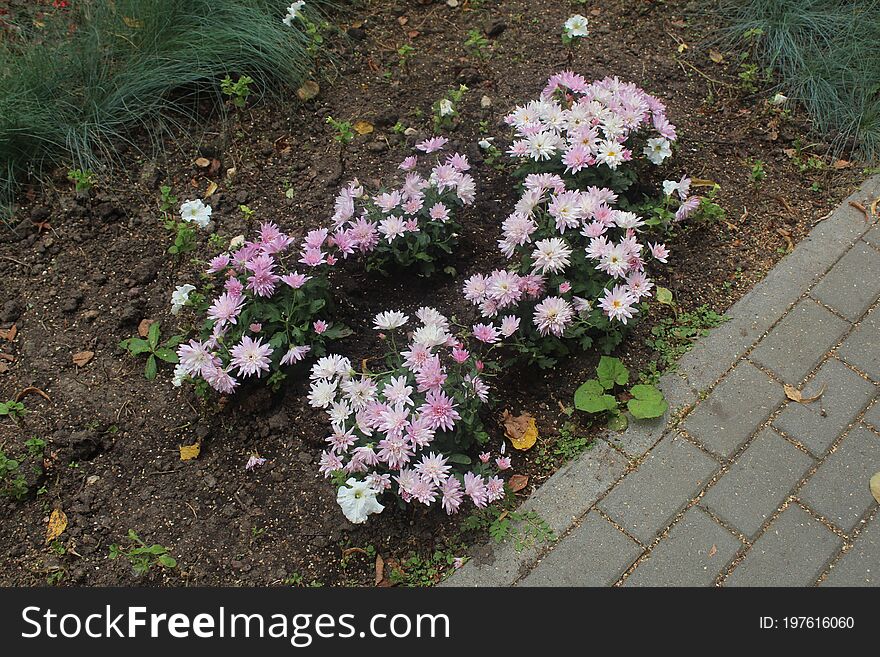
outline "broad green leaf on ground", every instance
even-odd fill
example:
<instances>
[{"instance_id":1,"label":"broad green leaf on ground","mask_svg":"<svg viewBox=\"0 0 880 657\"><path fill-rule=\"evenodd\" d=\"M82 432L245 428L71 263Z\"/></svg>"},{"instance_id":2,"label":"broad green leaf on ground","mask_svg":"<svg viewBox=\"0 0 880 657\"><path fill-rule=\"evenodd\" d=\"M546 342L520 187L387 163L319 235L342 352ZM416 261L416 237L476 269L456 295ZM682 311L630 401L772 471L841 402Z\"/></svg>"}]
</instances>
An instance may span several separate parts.
<instances>
[{"instance_id":1,"label":"broad green leaf on ground","mask_svg":"<svg viewBox=\"0 0 880 657\"><path fill-rule=\"evenodd\" d=\"M574 397L575 407L579 410L591 413L598 413L614 409L617 405L616 399L612 396L605 393L605 388L596 379L590 379L581 385L576 391Z\"/></svg>"},{"instance_id":2,"label":"broad green leaf on ground","mask_svg":"<svg viewBox=\"0 0 880 657\"><path fill-rule=\"evenodd\" d=\"M651 385L640 384L632 387L630 392L634 397L627 402L627 407L634 417L638 419L646 419L660 417L666 412L668 405L661 392L655 387Z\"/></svg>"},{"instance_id":3,"label":"broad green leaf on ground","mask_svg":"<svg viewBox=\"0 0 880 657\"><path fill-rule=\"evenodd\" d=\"M619 359L607 356L602 356L597 369L597 374L599 382L607 391L613 388L615 384L620 385L627 385L629 378L629 374L628 370Z\"/></svg>"}]
</instances>

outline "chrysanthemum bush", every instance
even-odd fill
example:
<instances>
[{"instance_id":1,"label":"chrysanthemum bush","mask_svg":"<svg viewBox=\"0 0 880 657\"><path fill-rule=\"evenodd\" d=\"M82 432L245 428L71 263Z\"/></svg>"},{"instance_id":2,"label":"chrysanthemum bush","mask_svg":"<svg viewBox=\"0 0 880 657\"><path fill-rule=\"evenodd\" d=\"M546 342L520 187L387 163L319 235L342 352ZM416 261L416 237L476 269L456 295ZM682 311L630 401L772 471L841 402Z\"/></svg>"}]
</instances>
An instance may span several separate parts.
<instances>
[{"instance_id":1,"label":"chrysanthemum bush","mask_svg":"<svg viewBox=\"0 0 880 657\"><path fill-rule=\"evenodd\" d=\"M628 209L636 205L624 196L646 166L659 165L668 157L677 132L666 116L662 102L635 86L610 77L590 84L581 76L567 72L552 76L539 99L514 109L505 119L517 135L508 153L524 162L517 173L523 178L521 196L511 214L503 222L498 247L510 262L506 269L471 276L464 284L464 295L489 319L508 314L522 321L522 328L512 343L519 355L546 368L576 345L585 350L595 345L607 353L620 342L623 330L655 288L645 269L649 261L665 264L670 253L659 240L650 241L649 229L664 222L659 218L644 219ZM674 220L683 221L694 208L689 192L690 181L685 178L678 182L667 181L667 207L676 204Z\"/></svg>"},{"instance_id":2,"label":"chrysanthemum bush","mask_svg":"<svg viewBox=\"0 0 880 657\"><path fill-rule=\"evenodd\" d=\"M285 377L284 368L304 359L307 354L324 355L326 342L351 333L344 325L327 321L332 305L326 272L336 259L324 250L328 239L326 230L310 231L303 240L298 251L291 248L296 241L269 221L261 225L256 240L233 240L233 248L211 259L205 274L218 282L206 286L206 292L215 291L215 296L197 305L207 313L199 337L179 346L174 384L179 385L188 378L203 382L220 393L231 394L244 379L266 377L270 384L278 384ZM177 312L191 301L192 285L178 287L172 299L172 310ZM191 206L184 204L183 211L191 210Z\"/></svg>"},{"instance_id":3,"label":"chrysanthemum bush","mask_svg":"<svg viewBox=\"0 0 880 657\"><path fill-rule=\"evenodd\" d=\"M411 332L403 336L410 317L395 311L381 313L375 317L375 326L388 349L379 371L355 371L347 358L333 354L319 359L311 369L310 405L327 411L329 425L328 448L321 454L319 472L328 478L333 478L338 487L337 500L347 518L357 524L365 521L370 514L381 512L389 500L428 507L439 506L449 514L457 513L467 503L481 509L505 496L505 482L498 474L510 468L510 459L500 455L493 460L488 452L473 460L468 453L488 440L478 412L489 400L489 387L485 380L494 365L485 359L499 341L499 334L477 326L471 331L455 331L449 320L433 308L422 307Z\"/></svg>"},{"instance_id":4,"label":"chrysanthemum bush","mask_svg":"<svg viewBox=\"0 0 880 657\"><path fill-rule=\"evenodd\" d=\"M448 140L443 137L433 137L415 145L419 154L406 157L398 167L405 175L399 187L385 188L369 193L356 179L341 190L336 200L330 242L344 259L355 254L363 257L367 269L388 273L390 266L408 267L416 265L422 274L429 275L435 271L437 261L451 253L456 244L460 227L456 219L456 209L474 203L476 191L475 179L468 173L470 165L466 156L459 153L442 155Z\"/></svg>"}]
</instances>

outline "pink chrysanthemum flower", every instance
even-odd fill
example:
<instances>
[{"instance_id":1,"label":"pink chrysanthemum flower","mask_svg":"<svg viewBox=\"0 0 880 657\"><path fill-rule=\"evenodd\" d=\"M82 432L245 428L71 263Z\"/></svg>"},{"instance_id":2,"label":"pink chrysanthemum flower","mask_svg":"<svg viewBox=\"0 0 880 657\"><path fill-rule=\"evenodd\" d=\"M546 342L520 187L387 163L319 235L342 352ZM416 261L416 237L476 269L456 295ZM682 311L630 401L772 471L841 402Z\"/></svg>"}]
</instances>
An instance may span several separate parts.
<instances>
[{"instance_id":1,"label":"pink chrysanthemum flower","mask_svg":"<svg viewBox=\"0 0 880 657\"><path fill-rule=\"evenodd\" d=\"M259 337L255 340L248 336L243 336L241 342L230 350L231 359L230 364L238 369L240 375L246 377L270 370L270 357L274 349L268 344L263 344Z\"/></svg>"},{"instance_id":2,"label":"pink chrysanthemum flower","mask_svg":"<svg viewBox=\"0 0 880 657\"><path fill-rule=\"evenodd\" d=\"M669 252L665 245L661 243L650 243L648 244L651 255L660 262L665 264L669 255Z\"/></svg>"},{"instance_id":3,"label":"pink chrysanthemum flower","mask_svg":"<svg viewBox=\"0 0 880 657\"><path fill-rule=\"evenodd\" d=\"M225 292L219 297L214 302L207 311L208 318L214 320L218 325L222 326L227 323L232 324L237 324L237 317L241 313L244 303L244 298L238 295L234 295L229 292Z\"/></svg>"},{"instance_id":4,"label":"pink chrysanthemum flower","mask_svg":"<svg viewBox=\"0 0 880 657\"><path fill-rule=\"evenodd\" d=\"M212 274L222 271L230 264L231 260L229 254L224 253L212 258L209 262L209 266L205 273Z\"/></svg>"},{"instance_id":5,"label":"pink chrysanthemum flower","mask_svg":"<svg viewBox=\"0 0 880 657\"><path fill-rule=\"evenodd\" d=\"M180 363L188 374L192 376L196 376L201 375L206 368L213 368L215 365L215 358L210 352L206 344L192 339L188 344L183 344L178 347L177 355Z\"/></svg>"},{"instance_id":6,"label":"pink chrysanthemum flower","mask_svg":"<svg viewBox=\"0 0 880 657\"><path fill-rule=\"evenodd\" d=\"M428 456L423 456L420 462L416 464L415 470L435 485L440 485L448 477L451 470L451 466L447 465L447 459L441 454L431 452Z\"/></svg>"},{"instance_id":7,"label":"pink chrysanthemum flower","mask_svg":"<svg viewBox=\"0 0 880 657\"><path fill-rule=\"evenodd\" d=\"M541 335L546 336L549 332L558 337L562 336L567 326L572 320L574 315L574 311L571 305L565 300L559 297L548 297L535 306L534 315L534 324L538 328Z\"/></svg>"},{"instance_id":8,"label":"pink chrysanthemum flower","mask_svg":"<svg viewBox=\"0 0 880 657\"><path fill-rule=\"evenodd\" d=\"M461 418L452 399L447 396L443 391L431 390L427 393L425 403L419 408L419 412L426 418L432 429L442 429L448 431L452 430L456 421Z\"/></svg>"},{"instance_id":9,"label":"pink chrysanthemum flower","mask_svg":"<svg viewBox=\"0 0 880 657\"><path fill-rule=\"evenodd\" d=\"M304 345L306 346L291 346L282 358L280 362L281 365L291 365L304 359L307 353L311 350L310 346Z\"/></svg>"},{"instance_id":10,"label":"pink chrysanthemum flower","mask_svg":"<svg viewBox=\"0 0 880 657\"><path fill-rule=\"evenodd\" d=\"M463 499L463 493L461 484L457 478L450 476L445 479L441 486L441 490L442 496L441 505L445 512L450 515L457 513Z\"/></svg>"},{"instance_id":11,"label":"pink chrysanthemum flower","mask_svg":"<svg viewBox=\"0 0 880 657\"><path fill-rule=\"evenodd\" d=\"M500 332L498 328L493 325L480 323L473 326L473 334L474 338L487 344L493 344L499 341Z\"/></svg>"},{"instance_id":12,"label":"pink chrysanthemum flower","mask_svg":"<svg viewBox=\"0 0 880 657\"><path fill-rule=\"evenodd\" d=\"M482 476L470 472L464 474L464 491L471 499L477 508L483 508L487 506L488 502L488 493L485 482Z\"/></svg>"},{"instance_id":13,"label":"pink chrysanthemum flower","mask_svg":"<svg viewBox=\"0 0 880 657\"><path fill-rule=\"evenodd\" d=\"M416 149L428 153L432 153L441 150L448 142L447 138L440 136L431 138L416 144Z\"/></svg>"}]
</instances>

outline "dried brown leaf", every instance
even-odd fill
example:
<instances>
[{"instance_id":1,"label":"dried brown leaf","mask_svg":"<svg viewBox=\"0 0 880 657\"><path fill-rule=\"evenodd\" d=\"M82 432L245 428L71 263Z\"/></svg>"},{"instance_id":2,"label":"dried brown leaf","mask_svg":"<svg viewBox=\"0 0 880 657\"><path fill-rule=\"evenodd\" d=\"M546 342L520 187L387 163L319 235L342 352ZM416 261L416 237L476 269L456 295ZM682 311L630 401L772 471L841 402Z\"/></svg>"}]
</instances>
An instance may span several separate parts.
<instances>
[{"instance_id":1,"label":"dried brown leaf","mask_svg":"<svg viewBox=\"0 0 880 657\"><path fill-rule=\"evenodd\" d=\"M11 342L14 340L17 334L17 327L15 323L8 329L4 330L0 330L0 339Z\"/></svg>"},{"instance_id":2,"label":"dried brown leaf","mask_svg":"<svg viewBox=\"0 0 880 657\"><path fill-rule=\"evenodd\" d=\"M138 326L138 335L142 338L147 338L150 326L150 325L154 323L154 320L148 319L143 319Z\"/></svg>"},{"instance_id":3,"label":"dried brown leaf","mask_svg":"<svg viewBox=\"0 0 880 657\"><path fill-rule=\"evenodd\" d=\"M381 555L377 553L376 557L375 566L375 585L380 586L384 579L384 561Z\"/></svg>"},{"instance_id":4,"label":"dried brown leaf","mask_svg":"<svg viewBox=\"0 0 880 657\"><path fill-rule=\"evenodd\" d=\"M529 479L529 475L515 474L510 477L508 484L512 492L517 492L523 489L527 486Z\"/></svg>"},{"instance_id":5,"label":"dried brown leaf","mask_svg":"<svg viewBox=\"0 0 880 657\"><path fill-rule=\"evenodd\" d=\"M870 489L873 496L878 503L880 503L880 472L876 472L872 477L870 481Z\"/></svg>"},{"instance_id":6,"label":"dried brown leaf","mask_svg":"<svg viewBox=\"0 0 880 657\"><path fill-rule=\"evenodd\" d=\"M82 367L89 363L93 358L96 352L90 351L81 351L73 354L72 359L75 365Z\"/></svg>"},{"instance_id":7,"label":"dried brown leaf","mask_svg":"<svg viewBox=\"0 0 880 657\"><path fill-rule=\"evenodd\" d=\"M823 395L826 388L826 384L823 384L818 393L812 396L804 397L802 392L790 384L784 384L784 391L787 398L798 403L810 403L817 400Z\"/></svg>"},{"instance_id":8,"label":"dried brown leaf","mask_svg":"<svg viewBox=\"0 0 880 657\"><path fill-rule=\"evenodd\" d=\"M195 165L200 168L206 168L210 166L211 162L208 158L200 157L195 160Z\"/></svg>"},{"instance_id":9,"label":"dried brown leaf","mask_svg":"<svg viewBox=\"0 0 880 657\"><path fill-rule=\"evenodd\" d=\"M304 102L308 101L316 97L320 91L320 87L317 82L310 80L306 80L297 90L297 95L300 100Z\"/></svg>"},{"instance_id":10,"label":"dried brown leaf","mask_svg":"<svg viewBox=\"0 0 880 657\"><path fill-rule=\"evenodd\" d=\"M513 416L509 411L505 410L502 415L502 419L505 429L505 434L510 440L515 449L523 451L530 449L536 442L538 435L535 418L528 413L524 413L518 416Z\"/></svg>"}]
</instances>

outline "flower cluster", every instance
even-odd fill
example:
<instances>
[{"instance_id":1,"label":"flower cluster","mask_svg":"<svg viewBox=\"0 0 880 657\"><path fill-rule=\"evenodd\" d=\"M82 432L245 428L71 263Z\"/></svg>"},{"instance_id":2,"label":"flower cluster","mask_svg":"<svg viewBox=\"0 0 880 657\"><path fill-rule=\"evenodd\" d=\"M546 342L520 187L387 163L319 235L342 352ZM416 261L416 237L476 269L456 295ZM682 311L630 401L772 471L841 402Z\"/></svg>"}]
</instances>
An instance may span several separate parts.
<instances>
[{"instance_id":1,"label":"flower cluster","mask_svg":"<svg viewBox=\"0 0 880 657\"><path fill-rule=\"evenodd\" d=\"M179 385L186 377L202 380L218 392L232 394L244 378L268 376L273 385L285 378L281 368L304 359L307 354L323 355L325 341L342 337L350 332L343 326L330 324L325 320L331 301L324 269L335 262L334 256L324 250L328 240L327 230L310 231L304 238L298 252L291 248L296 241L281 231L274 223L262 223L256 240L235 239L230 246L231 250L215 257L209 262L205 274L222 278L222 291L205 305L207 313L200 338L181 345L178 350L179 363L175 371L175 385ZM187 301L193 286L179 286L172 298L172 312L178 311Z\"/></svg>"},{"instance_id":2,"label":"flower cluster","mask_svg":"<svg viewBox=\"0 0 880 657\"><path fill-rule=\"evenodd\" d=\"M456 153L445 157L433 155L430 171L425 177L416 170L420 164L420 155L406 157L398 168L405 173L402 184L395 188L368 193L356 179L342 189L336 199L330 242L344 259L355 254L365 256L367 270L385 271L393 263L405 268L417 264L424 275L430 275L435 269L434 261L452 252L459 228L454 216L456 207L473 204L476 192L475 181L469 173L470 165L465 155ZM416 144L416 149L425 155L440 153L448 141L445 137L435 137Z\"/></svg>"},{"instance_id":3,"label":"flower cluster","mask_svg":"<svg viewBox=\"0 0 880 657\"><path fill-rule=\"evenodd\" d=\"M622 329L638 311L639 302L650 297L653 284L645 269L649 259L666 264L669 253L662 243L646 241L646 221L636 213L622 209L619 191L612 184L618 166L632 159L632 143L649 126L661 136L648 139L644 151L646 159L659 164L668 154L670 142L675 138L675 127L667 121L662 103L640 89L611 77L591 84L572 72L553 75L539 100L517 108L507 118L519 137L510 150L511 155L532 161L531 173L525 173L522 193L512 213L503 222L499 248L512 264L506 269L471 276L464 284L464 295L487 319L507 314L500 325L522 320L523 326L516 341L520 353L542 366L550 366L570 349L564 340L576 340L582 349L591 347L598 333L602 350L610 350L620 341ZM681 213L685 217L692 202L685 202L689 181L685 178L675 186L682 198ZM604 172L607 185L586 185ZM654 142L660 143L661 154L655 153Z\"/></svg>"},{"instance_id":4,"label":"flower cluster","mask_svg":"<svg viewBox=\"0 0 880 657\"><path fill-rule=\"evenodd\" d=\"M433 308L423 307L416 314L418 321L405 346L398 348L395 336L410 320L405 314L394 311L377 314L374 324L390 347L383 372L355 372L348 359L334 354L321 358L312 366L309 402L314 407L326 410L331 430L319 466L320 473L338 481L338 501L348 519L358 524L384 508L376 499L384 494L395 495L404 502L431 506L437 503L449 514L456 513L467 499L480 509L504 496L504 482L497 473L510 466L509 459L473 464L465 453L475 442L484 443L488 438L478 416L479 407L488 402L487 365L474 350L482 343L489 354L499 337L478 325L465 336L477 346L469 348L464 336L455 336L449 320Z\"/></svg>"},{"instance_id":5,"label":"flower cluster","mask_svg":"<svg viewBox=\"0 0 880 657\"><path fill-rule=\"evenodd\" d=\"M505 118L505 122L514 128L516 137L508 153L526 163L526 172L553 171L569 179L580 189L590 185L608 187L622 193L635 180L637 173L624 165L642 157L656 165L661 164L671 153L671 147L677 136L675 126L668 121L664 104L632 83L625 83L613 76L589 84L583 76L567 71L551 76L539 99L517 107Z\"/></svg>"}]
</instances>

